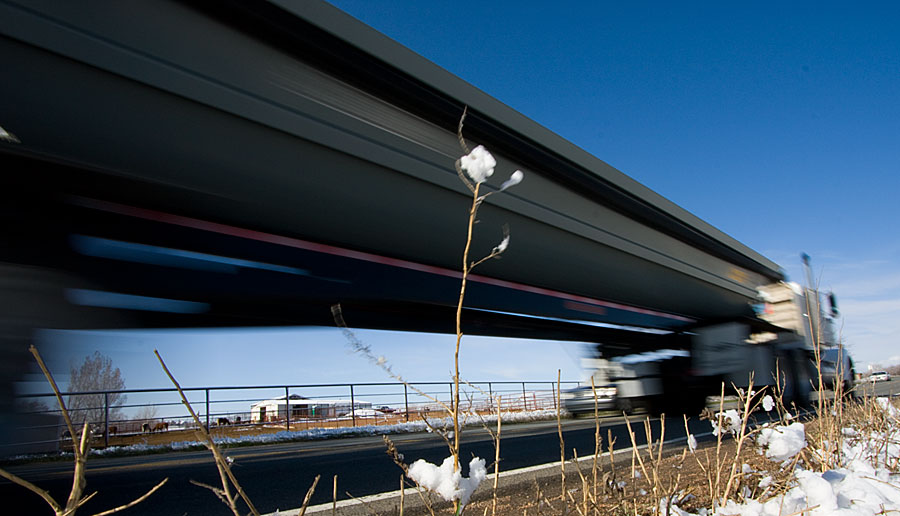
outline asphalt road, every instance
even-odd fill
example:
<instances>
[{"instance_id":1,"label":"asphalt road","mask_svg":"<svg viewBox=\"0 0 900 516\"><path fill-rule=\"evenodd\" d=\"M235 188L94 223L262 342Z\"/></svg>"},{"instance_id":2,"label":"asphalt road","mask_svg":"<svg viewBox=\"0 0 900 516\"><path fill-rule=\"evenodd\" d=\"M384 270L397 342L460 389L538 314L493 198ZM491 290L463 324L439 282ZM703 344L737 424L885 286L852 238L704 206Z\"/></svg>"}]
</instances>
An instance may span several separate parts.
<instances>
[{"instance_id":1,"label":"asphalt road","mask_svg":"<svg viewBox=\"0 0 900 516\"><path fill-rule=\"evenodd\" d=\"M866 395L885 396L896 396L900 395L900 378L894 378L890 381L884 381L873 383L866 381L864 381L856 385L855 392Z\"/></svg>"},{"instance_id":2,"label":"asphalt road","mask_svg":"<svg viewBox=\"0 0 900 516\"><path fill-rule=\"evenodd\" d=\"M347 491L356 497L397 489L401 471L385 453L385 447L380 436L320 441L276 444L229 449L225 453L236 461L232 470L260 512L298 507L315 476L321 474L322 480L313 499L312 504L331 502L332 477L338 475L339 499L348 498ZM80 513L91 514L126 503L149 489L163 478L168 477L170 481L147 501L126 511L130 515L198 515L229 514L228 509L209 491L191 484L190 479L212 485L219 485L218 473L209 452L182 452L137 457L91 458L88 465L86 494L98 490L98 495L84 506ZM559 460L559 445L555 421L505 426L503 430L501 471ZM58 500L64 498L71 486L71 462L20 465L7 469L47 490ZM391 437L408 463L420 458L439 464L448 454L443 440L431 434L405 434ZM576 448L580 457L592 454L594 446L594 426L592 420L564 421L564 436L568 457ZM15 500L19 514L51 514L40 498L21 487L2 480L0 484L0 499ZM490 463L494 453L492 440L482 428L464 433L462 451L465 462L473 455L484 458ZM629 438L621 418L605 421L602 432L605 440L606 428L610 428L617 440L617 449L628 447ZM684 437L684 428L680 419L667 422L666 438ZM695 422L698 433L708 431L709 422ZM654 423L654 431L658 432L659 421ZM643 442L643 428L638 439Z\"/></svg>"},{"instance_id":3,"label":"asphalt road","mask_svg":"<svg viewBox=\"0 0 900 516\"><path fill-rule=\"evenodd\" d=\"M347 491L356 497L397 489L400 470L385 453L381 437L363 437L233 448L224 452L235 460L233 471L256 506L262 513L299 506L306 491L318 473L323 478L312 500L313 504L330 502L332 477L338 475L339 499L348 499ZM219 485L218 473L209 452L198 451L114 458L91 458L88 465L86 493L99 492L79 513L93 514L128 502L144 493L163 478L168 477L170 481L147 501L127 511L128 515L204 515L229 514L229 510L209 491L191 484L191 480L213 485ZM504 426L501 447L501 471L559 461L559 445L555 421ZM69 461L11 466L8 470L50 492L57 500L64 499L71 486L72 465ZM408 463L420 458L439 464L448 454L442 439L430 434L420 433L391 436ZM15 514L53 514L40 498L19 486L0 479L0 499L12 502L8 507L16 507ZM594 447L594 424L590 419L564 421L564 436L568 458L576 448L580 457L592 454ZM494 453L492 440L483 429L468 430L463 437L463 457L466 463L472 455L484 458L490 463ZM628 448L629 439L621 417L604 420L603 438L608 427L617 440L617 449ZM865 394L888 395L900 393L900 380L862 385ZM666 439L684 437L684 428L681 419L670 419L666 426ZM709 432L709 422L693 420L691 433ZM654 421L653 432L658 435L660 422ZM644 443L642 427L637 440Z\"/></svg>"}]
</instances>

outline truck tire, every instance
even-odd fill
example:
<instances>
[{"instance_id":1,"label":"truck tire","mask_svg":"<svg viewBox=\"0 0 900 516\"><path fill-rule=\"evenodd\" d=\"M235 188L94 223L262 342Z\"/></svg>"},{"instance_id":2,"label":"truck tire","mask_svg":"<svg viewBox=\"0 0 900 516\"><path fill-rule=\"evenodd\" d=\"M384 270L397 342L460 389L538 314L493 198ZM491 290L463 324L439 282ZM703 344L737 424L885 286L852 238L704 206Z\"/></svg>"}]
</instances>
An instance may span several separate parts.
<instances>
[{"instance_id":1,"label":"truck tire","mask_svg":"<svg viewBox=\"0 0 900 516\"><path fill-rule=\"evenodd\" d=\"M619 398L617 401L617 409L627 415L631 415L634 411L634 407L632 402L630 398Z\"/></svg>"},{"instance_id":2,"label":"truck tire","mask_svg":"<svg viewBox=\"0 0 900 516\"><path fill-rule=\"evenodd\" d=\"M690 390L686 392L674 393L670 390L661 395L653 397L649 402L648 411L652 416L657 417L663 415L679 417L683 415L690 417L695 417L699 415L705 406L706 398L704 394Z\"/></svg>"},{"instance_id":3,"label":"truck tire","mask_svg":"<svg viewBox=\"0 0 900 516\"><path fill-rule=\"evenodd\" d=\"M787 350L780 359L779 363L783 377L782 403L788 408L795 406L800 410L810 407L810 396L812 389L811 379L806 362L806 353L802 350Z\"/></svg>"}]
</instances>

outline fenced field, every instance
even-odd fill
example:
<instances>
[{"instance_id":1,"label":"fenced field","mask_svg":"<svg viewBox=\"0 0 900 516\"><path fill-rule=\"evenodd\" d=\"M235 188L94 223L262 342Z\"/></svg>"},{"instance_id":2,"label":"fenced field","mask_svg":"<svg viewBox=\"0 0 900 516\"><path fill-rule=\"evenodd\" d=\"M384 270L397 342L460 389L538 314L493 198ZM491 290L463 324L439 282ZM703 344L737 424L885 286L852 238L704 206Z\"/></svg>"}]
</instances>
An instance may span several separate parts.
<instances>
[{"instance_id":1,"label":"fenced field","mask_svg":"<svg viewBox=\"0 0 900 516\"><path fill-rule=\"evenodd\" d=\"M447 416L440 403L449 403L452 393L452 382L422 382L406 384L384 383L193 387L183 389L194 410L214 437L235 437L288 431L385 425L419 421ZM73 420L79 428L86 420L91 429L94 448L140 444L152 445L195 440L196 425L173 388L65 393L66 402ZM71 449L72 442L52 393L23 395L20 399L24 408L17 419L13 442L0 443L0 456L39 452L56 452ZM462 406L468 411L485 414L494 413L498 402L504 412L556 410L557 382L502 382L471 382L461 385ZM562 390L578 386L579 382L567 381L560 384Z\"/></svg>"}]
</instances>

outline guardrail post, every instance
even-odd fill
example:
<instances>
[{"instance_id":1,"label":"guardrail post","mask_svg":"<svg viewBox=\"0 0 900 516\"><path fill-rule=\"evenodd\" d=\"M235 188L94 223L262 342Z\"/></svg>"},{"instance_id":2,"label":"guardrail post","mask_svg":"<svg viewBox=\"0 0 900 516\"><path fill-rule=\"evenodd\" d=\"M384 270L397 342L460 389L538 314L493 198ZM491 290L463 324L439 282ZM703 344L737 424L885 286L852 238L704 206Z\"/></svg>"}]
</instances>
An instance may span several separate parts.
<instances>
[{"instance_id":1,"label":"guardrail post","mask_svg":"<svg viewBox=\"0 0 900 516\"><path fill-rule=\"evenodd\" d=\"M550 382L551 388L551 393L553 396L554 409L557 410L560 408L557 405L557 400L556 385L552 382Z\"/></svg>"},{"instance_id":2,"label":"guardrail post","mask_svg":"<svg viewBox=\"0 0 900 516\"><path fill-rule=\"evenodd\" d=\"M527 411L527 406L527 400L525 386L525 382L522 382L523 403L524 409L522 410Z\"/></svg>"},{"instance_id":3,"label":"guardrail post","mask_svg":"<svg viewBox=\"0 0 900 516\"><path fill-rule=\"evenodd\" d=\"M289 401L290 401L289 394L289 388L286 385L285 388L286 413L286 430L290 432L290 423L291 409Z\"/></svg>"},{"instance_id":4,"label":"guardrail post","mask_svg":"<svg viewBox=\"0 0 900 516\"><path fill-rule=\"evenodd\" d=\"M493 404L492 387L492 383L488 381L489 395L489 409L492 413L493 411Z\"/></svg>"},{"instance_id":5,"label":"guardrail post","mask_svg":"<svg viewBox=\"0 0 900 516\"><path fill-rule=\"evenodd\" d=\"M206 420L206 430L209 431L210 425L210 405L209 392L209 388L205 388L205 398Z\"/></svg>"},{"instance_id":6,"label":"guardrail post","mask_svg":"<svg viewBox=\"0 0 900 516\"><path fill-rule=\"evenodd\" d=\"M109 447L109 393L105 391L104 396L104 437L105 447Z\"/></svg>"},{"instance_id":7,"label":"guardrail post","mask_svg":"<svg viewBox=\"0 0 900 516\"><path fill-rule=\"evenodd\" d=\"M353 428L354 427L356 427L355 403L354 390L353 384L350 384L351 411Z\"/></svg>"},{"instance_id":8,"label":"guardrail post","mask_svg":"<svg viewBox=\"0 0 900 516\"><path fill-rule=\"evenodd\" d=\"M403 384L404 388L404 398L405 406L406 422L409 422L410 418L409 413L408 394L408 391L407 384L405 383Z\"/></svg>"}]
</instances>

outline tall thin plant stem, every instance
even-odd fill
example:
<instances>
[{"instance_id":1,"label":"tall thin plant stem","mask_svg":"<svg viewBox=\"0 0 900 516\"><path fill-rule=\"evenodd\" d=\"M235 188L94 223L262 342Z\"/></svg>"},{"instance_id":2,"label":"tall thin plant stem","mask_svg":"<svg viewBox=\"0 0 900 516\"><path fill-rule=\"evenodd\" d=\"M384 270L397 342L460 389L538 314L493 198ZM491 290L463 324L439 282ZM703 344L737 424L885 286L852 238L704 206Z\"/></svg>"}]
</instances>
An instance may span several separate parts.
<instances>
[{"instance_id":1,"label":"tall thin plant stem","mask_svg":"<svg viewBox=\"0 0 900 516\"><path fill-rule=\"evenodd\" d=\"M460 402L459 389L459 357L461 340L463 335L461 327L462 311L466 289L468 275L471 269L469 262L469 255L472 239L474 223L479 203L479 195L480 183L476 183L474 187L472 204L469 213L467 228L467 237L462 259L462 275L460 291L456 314L456 341L454 357L454 386L453 401L451 405L454 429L454 436L452 453L454 460L454 469L459 469L460 434L459 429L459 406Z\"/></svg>"},{"instance_id":2,"label":"tall thin plant stem","mask_svg":"<svg viewBox=\"0 0 900 516\"><path fill-rule=\"evenodd\" d=\"M179 384L166 365L158 351L154 350L156 356L163 369L181 396L182 402L187 409L197 425L199 429L198 433L205 439L205 443L207 447L212 453L215 459L217 466L222 477L223 489L228 490L228 483L225 477L231 482L254 516L259 516L259 513L236 479L230 468L228 462L216 445L205 427L191 406ZM231 509L236 512L236 508L232 505Z\"/></svg>"},{"instance_id":3,"label":"tall thin plant stem","mask_svg":"<svg viewBox=\"0 0 900 516\"><path fill-rule=\"evenodd\" d=\"M557 427L560 446L560 480L561 498L564 505L566 502L566 490L565 467L565 445L561 425L561 412L559 390L561 375L561 370L558 368L558 374L556 394L557 396L556 403L557 411Z\"/></svg>"}]
</instances>

